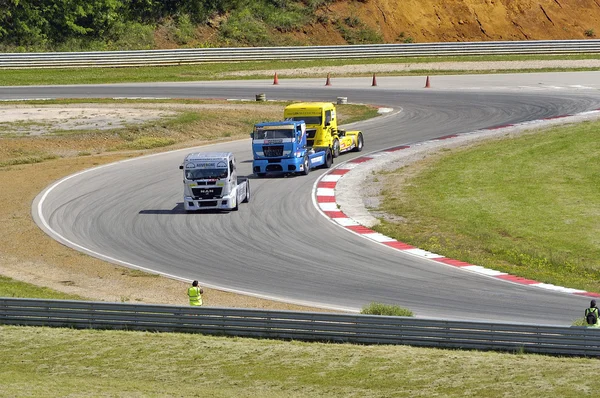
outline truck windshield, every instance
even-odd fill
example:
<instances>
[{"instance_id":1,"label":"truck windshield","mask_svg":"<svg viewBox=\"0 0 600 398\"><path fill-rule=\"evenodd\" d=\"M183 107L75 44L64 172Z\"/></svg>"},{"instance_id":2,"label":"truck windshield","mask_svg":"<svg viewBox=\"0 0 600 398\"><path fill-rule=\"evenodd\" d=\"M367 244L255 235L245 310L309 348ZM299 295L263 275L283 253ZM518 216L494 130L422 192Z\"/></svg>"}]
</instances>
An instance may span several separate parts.
<instances>
[{"instance_id":1,"label":"truck windshield","mask_svg":"<svg viewBox=\"0 0 600 398\"><path fill-rule=\"evenodd\" d=\"M297 121L304 121L306 125L321 125L322 123L322 118L319 116L296 116L292 118L292 120Z\"/></svg>"},{"instance_id":2,"label":"truck windshield","mask_svg":"<svg viewBox=\"0 0 600 398\"><path fill-rule=\"evenodd\" d=\"M207 168L205 169L188 169L185 171L186 179L190 180L207 179L219 179L226 178L228 174L228 169L224 168L212 169Z\"/></svg>"},{"instance_id":3,"label":"truck windshield","mask_svg":"<svg viewBox=\"0 0 600 398\"><path fill-rule=\"evenodd\" d=\"M290 138L294 138L294 129L273 129L265 130L259 129L255 132L254 139L273 139Z\"/></svg>"}]
</instances>

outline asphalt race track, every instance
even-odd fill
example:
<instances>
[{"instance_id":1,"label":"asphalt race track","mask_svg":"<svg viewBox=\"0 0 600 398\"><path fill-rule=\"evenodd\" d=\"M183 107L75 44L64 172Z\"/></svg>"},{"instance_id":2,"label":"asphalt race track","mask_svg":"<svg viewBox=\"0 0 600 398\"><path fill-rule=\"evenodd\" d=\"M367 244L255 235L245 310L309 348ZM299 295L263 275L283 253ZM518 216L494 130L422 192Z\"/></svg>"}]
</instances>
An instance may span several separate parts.
<instances>
[{"instance_id":1,"label":"asphalt race track","mask_svg":"<svg viewBox=\"0 0 600 398\"><path fill-rule=\"evenodd\" d=\"M299 303L335 308L358 310L370 302L390 303L409 308L418 316L448 319L470 319L568 325L582 314L590 299L508 283L398 252L357 236L336 226L320 214L313 204L311 194L314 182L324 170L313 171L306 177L251 179L252 200L237 212L185 214L182 204L182 178L178 166L189 149L125 161L74 175L42 192L33 204L33 215L39 225L56 239L77 249L119 264L141 267L184 279L199 279L203 285ZM332 86L325 86L323 79L281 80L275 87L270 80L253 81L25 87L0 87L0 98L153 97L254 99L256 94L265 92L267 99L335 101L338 96L346 96L351 103L369 103L395 109L390 115L353 125L365 132L365 149L362 154L397 145L414 143L454 133L575 113L600 108L600 72L561 73L510 75L432 76L430 88L424 89L425 77L378 77L378 87L372 87L370 78L332 79ZM249 139L210 146L206 150L234 151L241 175L251 174L251 150ZM345 154L337 162L350 159L358 154Z\"/></svg>"}]
</instances>

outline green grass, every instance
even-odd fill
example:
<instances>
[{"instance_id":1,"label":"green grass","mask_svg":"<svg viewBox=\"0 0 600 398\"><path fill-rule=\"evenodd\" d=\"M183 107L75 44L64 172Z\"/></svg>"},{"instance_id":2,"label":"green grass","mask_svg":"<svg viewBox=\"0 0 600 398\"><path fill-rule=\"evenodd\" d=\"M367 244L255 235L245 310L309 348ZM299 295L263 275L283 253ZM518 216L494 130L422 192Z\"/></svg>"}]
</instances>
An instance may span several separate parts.
<instances>
[{"instance_id":1,"label":"green grass","mask_svg":"<svg viewBox=\"0 0 600 398\"><path fill-rule=\"evenodd\" d=\"M29 298L52 299L84 300L86 300L80 296L63 293L47 288L17 281L13 279L2 276L0 276L0 297Z\"/></svg>"},{"instance_id":2,"label":"green grass","mask_svg":"<svg viewBox=\"0 0 600 398\"><path fill-rule=\"evenodd\" d=\"M0 162L0 168L19 165L28 164L41 163L48 160L53 160L59 158L59 156L54 154L41 154L39 155L35 155L15 158Z\"/></svg>"},{"instance_id":3,"label":"green grass","mask_svg":"<svg viewBox=\"0 0 600 398\"><path fill-rule=\"evenodd\" d=\"M558 128L514 138L484 143L472 148L447 151L430 161L419 171L411 167L390 174L384 191L385 199L381 208L386 212L403 217L407 221L397 223L385 221L374 229L380 232L421 248L453 258L543 282L591 291L600 292L600 183L600 144L597 133L600 123L587 122L579 125ZM401 179L410 174L406 181Z\"/></svg>"},{"instance_id":4,"label":"green grass","mask_svg":"<svg viewBox=\"0 0 600 398\"><path fill-rule=\"evenodd\" d=\"M414 316L413 312L409 310L396 305L391 305L373 302L368 305L363 307L360 314L378 315L395 316L407 316L411 317Z\"/></svg>"},{"instance_id":5,"label":"green grass","mask_svg":"<svg viewBox=\"0 0 600 398\"><path fill-rule=\"evenodd\" d=\"M56 328L32 328L0 326L1 395L6 397L89 396L142 397L189 396L224 397L456 397L472 396L483 397L515 396L524 397L578 397L596 392L600 362L594 359L557 357L503 353L431 349L402 346L366 346L346 344L332 344L217 337L189 334L146 333L117 331L86 331Z\"/></svg>"},{"instance_id":6,"label":"green grass","mask_svg":"<svg viewBox=\"0 0 600 398\"><path fill-rule=\"evenodd\" d=\"M505 61L517 60L592 59L599 59L599 55L591 54L589 55L525 56L480 56L458 57L433 57L411 58L321 60L281 61L262 61L227 63L207 63L195 65L166 66L160 67L104 68L44 69L4 69L0 75L0 86L29 85L82 84L161 82L176 82L229 79L265 79L265 75L243 76L234 76L222 75L227 72L246 71L281 70L299 68L373 64L391 63L414 64L430 62ZM380 75L420 75L432 72L425 69L404 73L380 73ZM446 73L457 74L461 71L434 71L437 75ZM280 73L278 77L294 77L293 74ZM354 73L346 76L370 75L370 73ZM507 72L511 73L524 72L513 70L507 71L497 70L493 72ZM535 72L556 70L554 69L539 69ZM587 70L585 67L571 70ZM322 77L320 74L313 77Z\"/></svg>"},{"instance_id":7,"label":"green grass","mask_svg":"<svg viewBox=\"0 0 600 398\"><path fill-rule=\"evenodd\" d=\"M380 115L377 108L366 108L362 105L357 105L347 104L345 105L335 105L339 109L343 107L344 111L344 115L343 120L340 121L341 124L348 124L368 119L374 118Z\"/></svg>"},{"instance_id":8,"label":"green grass","mask_svg":"<svg viewBox=\"0 0 600 398\"><path fill-rule=\"evenodd\" d=\"M140 150L157 148L170 146L177 142L173 139L162 137L146 137L142 136L134 139L130 142L128 142L117 147L116 150Z\"/></svg>"}]
</instances>

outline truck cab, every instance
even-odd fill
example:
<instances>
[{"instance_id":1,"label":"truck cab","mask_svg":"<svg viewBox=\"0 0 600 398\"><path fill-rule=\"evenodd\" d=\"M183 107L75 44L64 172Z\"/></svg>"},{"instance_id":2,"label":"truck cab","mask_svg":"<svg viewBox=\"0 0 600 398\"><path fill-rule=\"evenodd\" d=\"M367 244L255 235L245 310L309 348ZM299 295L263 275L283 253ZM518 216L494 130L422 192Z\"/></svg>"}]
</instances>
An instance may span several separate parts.
<instances>
[{"instance_id":1,"label":"truck cab","mask_svg":"<svg viewBox=\"0 0 600 398\"><path fill-rule=\"evenodd\" d=\"M304 121L306 125L307 135L307 146L312 148L316 151L323 150L327 148L331 150L333 157L337 157L341 153L349 151L354 151L358 152L362 151L364 144L364 138L361 131L346 131L338 128L336 107L333 103L321 102L307 102L303 103L296 103L288 105L284 110L284 118L287 120Z\"/></svg>"},{"instance_id":2,"label":"truck cab","mask_svg":"<svg viewBox=\"0 0 600 398\"><path fill-rule=\"evenodd\" d=\"M332 157L330 151L315 152L307 144L307 131L305 122L300 120L283 120L285 121L257 123L252 131L253 171L257 176L262 177L269 173L288 174L308 174L310 169L324 165L329 168L332 163Z\"/></svg>"},{"instance_id":3,"label":"truck cab","mask_svg":"<svg viewBox=\"0 0 600 398\"><path fill-rule=\"evenodd\" d=\"M250 193L248 180L238 178L234 154L230 152L195 152L187 155L180 167L183 172L184 194L184 210L189 211L208 209L238 210L239 202L248 202L250 198Z\"/></svg>"}]
</instances>

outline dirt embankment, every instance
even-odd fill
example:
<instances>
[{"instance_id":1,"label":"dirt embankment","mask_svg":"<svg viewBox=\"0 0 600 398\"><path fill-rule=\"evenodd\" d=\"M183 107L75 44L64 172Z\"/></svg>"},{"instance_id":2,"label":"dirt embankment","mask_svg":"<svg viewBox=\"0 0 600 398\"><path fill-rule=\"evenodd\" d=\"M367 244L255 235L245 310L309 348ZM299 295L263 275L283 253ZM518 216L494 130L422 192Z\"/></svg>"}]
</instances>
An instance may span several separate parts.
<instances>
[{"instance_id":1,"label":"dirt embankment","mask_svg":"<svg viewBox=\"0 0 600 398\"><path fill-rule=\"evenodd\" d=\"M416 42L459 41L579 39L591 38L600 33L600 2L595 0L454 0L368 0L364 2L340 2L332 4L331 9L343 15L354 15L373 28L380 30L386 42L402 41L405 37L411 37Z\"/></svg>"},{"instance_id":2,"label":"dirt embankment","mask_svg":"<svg viewBox=\"0 0 600 398\"><path fill-rule=\"evenodd\" d=\"M404 37L411 37L417 42L454 41L582 39L594 37L596 33L600 34L600 2L596 0L455 0L371 0L364 3L345 2L341 3L334 3L333 8L337 7L348 10L373 28L380 28L386 42L398 41L402 32Z\"/></svg>"},{"instance_id":3,"label":"dirt embankment","mask_svg":"<svg viewBox=\"0 0 600 398\"><path fill-rule=\"evenodd\" d=\"M600 35L600 0L424 0L363 0L359 1L338 1L330 4L316 12L318 21L298 32L282 34L294 36L295 40L308 44L348 44L340 31L338 22L343 21L354 26L366 26L380 35L385 43L413 42L418 43L431 42L500 41L590 39Z\"/></svg>"}]
</instances>

